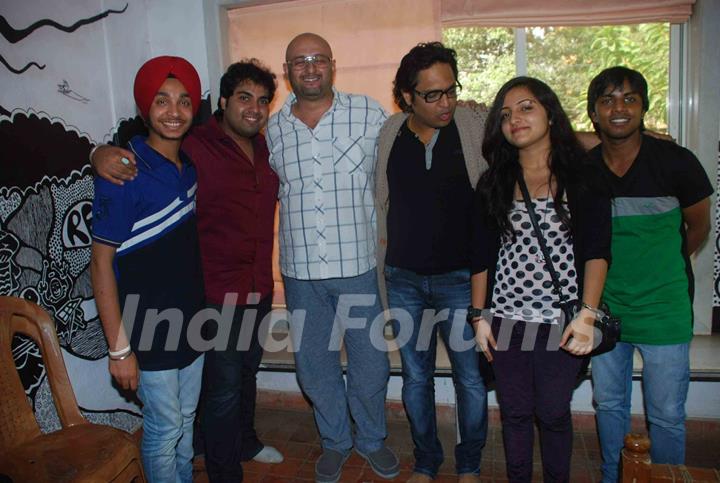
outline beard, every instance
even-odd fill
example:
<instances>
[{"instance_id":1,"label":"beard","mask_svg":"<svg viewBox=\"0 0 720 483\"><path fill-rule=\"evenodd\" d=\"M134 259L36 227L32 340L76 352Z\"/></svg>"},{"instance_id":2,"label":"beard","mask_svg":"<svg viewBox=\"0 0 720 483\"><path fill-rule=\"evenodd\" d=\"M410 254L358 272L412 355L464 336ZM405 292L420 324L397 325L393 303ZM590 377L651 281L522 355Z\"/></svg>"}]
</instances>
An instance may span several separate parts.
<instances>
[{"instance_id":1,"label":"beard","mask_svg":"<svg viewBox=\"0 0 720 483\"><path fill-rule=\"evenodd\" d=\"M294 93L299 99L318 99L323 97L332 91L332 77L329 79L322 77L320 83L316 86L307 86L302 80L300 75L296 78L292 77L289 80Z\"/></svg>"}]
</instances>

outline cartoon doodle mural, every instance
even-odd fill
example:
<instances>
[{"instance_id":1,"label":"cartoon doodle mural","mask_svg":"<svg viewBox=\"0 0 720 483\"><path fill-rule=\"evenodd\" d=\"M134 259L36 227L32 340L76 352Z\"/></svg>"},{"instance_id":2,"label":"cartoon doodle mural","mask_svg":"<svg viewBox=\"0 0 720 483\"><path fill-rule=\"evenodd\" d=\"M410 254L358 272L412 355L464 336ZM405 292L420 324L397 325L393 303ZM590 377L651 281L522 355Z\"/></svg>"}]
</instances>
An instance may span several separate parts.
<instances>
[{"instance_id":1,"label":"cartoon doodle mural","mask_svg":"<svg viewBox=\"0 0 720 483\"><path fill-rule=\"evenodd\" d=\"M58 92L66 96L71 99L84 103L88 103L90 100L71 89L68 80L63 79L62 83L58 84Z\"/></svg>"},{"instance_id":2,"label":"cartoon doodle mural","mask_svg":"<svg viewBox=\"0 0 720 483\"><path fill-rule=\"evenodd\" d=\"M125 12L128 7L127 2L122 9L118 10L109 9L104 11L99 14L79 20L69 26L65 26L51 19L42 19L35 22L26 28L18 29L12 27L5 17L0 14L0 34L9 42L14 44L22 40L30 35L35 31L46 26L52 27L67 33L72 33L82 26L91 24L101 20L112 14L120 14ZM28 63L23 67L19 69L10 65L2 55L0 55L0 62L11 72L15 74L22 74L33 66L41 70L45 68L45 64L41 65L33 61Z\"/></svg>"},{"instance_id":3,"label":"cartoon doodle mural","mask_svg":"<svg viewBox=\"0 0 720 483\"><path fill-rule=\"evenodd\" d=\"M88 136L67 125L60 118L50 118L47 114L15 110L11 115L0 118L0 149L7 154L6 167L0 177L0 294L18 296L34 301L46 309L54 319L61 346L71 355L82 360L95 361L106 358L107 347L93 297L89 273L91 237L90 232L93 191L92 171L87 161L91 142ZM13 346L13 355L26 391L38 414L50 414L52 404L39 351L29 339L16 337ZM131 429L138 425L138 411L124 409L120 417L111 417L115 409L111 408L104 416L96 414L89 419L103 419L114 425ZM55 418L49 415L45 423L49 428L56 424Z\"/></svg>"},{"instance_id":4,"label":"cartoon doodle mural","mask_svg":"<svg viewBox=\"0 0 720 483\"><path fill-rule=\"evenodd\" d=\"M45 64L41 65L36 62L30 62L21 68L16 68L10 65L1 54L0 57L0 62L4 66L11 72L15 74L21 74L28 70L29 68L34 66L40 70L44 70L46 66Z\"/></svg>"},{"instance_id":5,"label":"cartoon doodle mural","mask_svg":"<svg viewBox=\"0 0 720 483\"><path fill-rule=\"evenodd\" d=\"M128 7L127 2L122 9L118 10L109 9L97 15L88 18L82 19L69 26L64 26L50 19L42 19L36 22L24 29L16 29L11 26L4 16L0 15L0 34L11 43L16 43L28 36L38 29L45 26L50 26L68 33L73 32L83 25L87 25L98 21L113 13L117 14L124 13Z\"/></svg>"},{"instance_id":6,"label":"cartoon doodle mural","mask_svg":"<svg viewBox=\"0 0 720 483\"><path fill-rule=\"evenodd\" d=\"M20 247L19 240L11 233L0 228L0 293L5 294L10 294L15 293L19 287L19 278L21 271L19 266L16 262L15 257Z\"/></svg>"}]
</instances>

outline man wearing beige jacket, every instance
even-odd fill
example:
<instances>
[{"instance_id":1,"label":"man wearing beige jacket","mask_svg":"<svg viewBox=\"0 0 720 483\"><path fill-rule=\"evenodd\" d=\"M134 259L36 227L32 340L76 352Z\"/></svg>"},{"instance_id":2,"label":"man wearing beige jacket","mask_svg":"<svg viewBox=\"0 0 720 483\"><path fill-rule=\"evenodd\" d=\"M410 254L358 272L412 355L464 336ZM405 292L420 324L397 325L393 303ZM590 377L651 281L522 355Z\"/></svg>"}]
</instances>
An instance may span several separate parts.
<instances>
[{"instance_id":1,"label":"man wearing beige jacket","mask_svg":"<svg viewBox=\"0 0 720 483\"><path fill-rule=\"evenodd\" d=\"M376 173L376 200L378 219L378 273L381 296L386 307L401 310L390 316L401 353L403 382L402 397L411 427L414 444L415 465L410 482L432 481L443 461L443 451L437 435L434 393L435 351L439 331L451 361L457 399L458 442L455 448L456 469L461 483L479 481L481 452L487 436L487 395L471 326L465 322L466 310L470 303L470 278L469 263L471 210L475 185L487 165L481 154L485 117L483 113L456 104L461 87L458 82L455 52L438 42L417 45L403 58L394 82L394 97L402 111L388 119L380 132Z\"/></svg>"}]
</instances>

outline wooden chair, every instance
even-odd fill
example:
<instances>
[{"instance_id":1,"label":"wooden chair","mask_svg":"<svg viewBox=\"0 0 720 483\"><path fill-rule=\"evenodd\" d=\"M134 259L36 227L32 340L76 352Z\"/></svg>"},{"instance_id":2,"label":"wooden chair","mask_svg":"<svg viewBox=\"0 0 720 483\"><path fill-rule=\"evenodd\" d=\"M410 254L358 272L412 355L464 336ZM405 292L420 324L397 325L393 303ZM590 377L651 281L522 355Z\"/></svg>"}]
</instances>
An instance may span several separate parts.
<instances>
[{"instance_id":1,"label":"wooden chair","mask_svg":"<svg viewBox=\"0 0 720 483\"><path fill-rule=\"evenodd\" d=\"M130 435L118 429L89 423L81 414L65 367L53 320L43 309L31 302L13 297L0 297L0 481L29 482L144 482L145 480L138 447ZM25 393L11 353L11 342L15 333L25 334L36 342L41 351L55 406L63 429L42 435Z\"/></svg>"},{"instance_id":2,"label":"wooden chair","mask_svg":"<svg viewBox=\"0 0 720 483\"><path fill-rule=\"evenodd\" d=\"M653 464L649 456L650 440L646 435L637 433L628 433L624 439L624 448L622 452L622 483L654 483L677 482L720 482L720 471L714 469L696 468L687 467L683 465Z\"/></svg>"}]
</instances>

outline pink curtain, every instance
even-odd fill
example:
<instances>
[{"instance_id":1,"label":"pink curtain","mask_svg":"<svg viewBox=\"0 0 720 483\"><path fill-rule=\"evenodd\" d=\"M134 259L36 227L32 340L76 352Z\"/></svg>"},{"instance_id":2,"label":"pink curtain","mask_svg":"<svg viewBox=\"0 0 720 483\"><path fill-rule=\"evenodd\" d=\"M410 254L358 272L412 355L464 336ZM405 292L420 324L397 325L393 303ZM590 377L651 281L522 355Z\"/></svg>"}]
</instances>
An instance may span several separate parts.
<instances>
[{"instance_id":1,"label":"pink curtain","mask_svg":"<svg viewBox=\"0 0 720 483\"><path fill-rule=\"evenodd\" d=\"M695 0L510 0L506 1L492 0L441 0L441 22L444 27L461 26L514 27L564 25L596 25L659 22L683 23L690 17Z\"/></svg>"}]
</instances>

